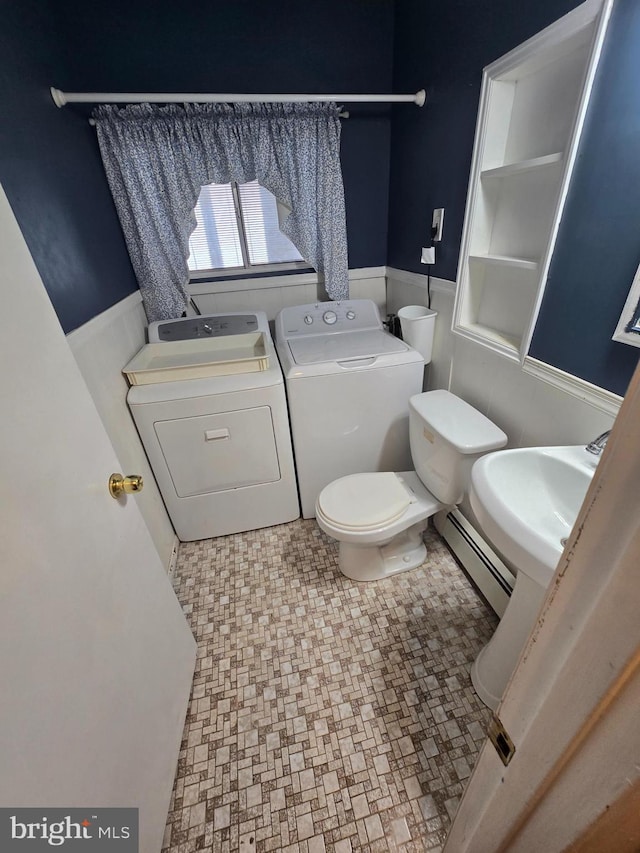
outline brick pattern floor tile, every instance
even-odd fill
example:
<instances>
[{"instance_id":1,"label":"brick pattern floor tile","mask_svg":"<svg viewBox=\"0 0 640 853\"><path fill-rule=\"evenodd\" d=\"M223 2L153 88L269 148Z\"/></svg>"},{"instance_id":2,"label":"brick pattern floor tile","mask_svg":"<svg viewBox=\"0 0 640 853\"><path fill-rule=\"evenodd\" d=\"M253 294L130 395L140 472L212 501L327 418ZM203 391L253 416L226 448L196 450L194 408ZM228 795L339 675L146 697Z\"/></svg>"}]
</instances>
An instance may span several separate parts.
<instances>
[{"instance_id":1,"label":"brick pattern floor tile","mask_svg":"<svg viewBox=\"0 0 640 853\"><path fill-rule=\"evenodd\" d=\"M381 581L359 584L342 576L337 568L337 546L311 521L301 520L272 528L181 545L175 579L176 590L199 646L196 669L163 848L168 853L235 851L435 851L439 850L484 736L490 714L472 691L469 666L498 621L476 592L434 531L424 534L429 556L420 568Z\"/></svg>"}]
</instances>

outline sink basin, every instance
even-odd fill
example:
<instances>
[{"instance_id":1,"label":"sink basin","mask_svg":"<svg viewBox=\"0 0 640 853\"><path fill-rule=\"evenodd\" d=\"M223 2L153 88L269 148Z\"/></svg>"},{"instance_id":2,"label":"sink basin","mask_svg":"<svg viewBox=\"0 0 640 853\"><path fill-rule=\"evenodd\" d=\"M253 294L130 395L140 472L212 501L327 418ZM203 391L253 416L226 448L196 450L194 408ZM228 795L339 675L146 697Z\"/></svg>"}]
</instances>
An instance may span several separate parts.
<instances>
[{"instance_id":1,"label":"sink basin","mask_svg":"<svg viewBox=\"0 0 640 853\"><path fill-rule=\"evenodd\" d=\"M470 497L473 510L481 526L498 551L519 571L523 571L544 588L548 586L574 523L595 470L598 458L586 451L583 446L521 448L491 453L478 460L472 468Z\"/></svg>"}]
</instances>

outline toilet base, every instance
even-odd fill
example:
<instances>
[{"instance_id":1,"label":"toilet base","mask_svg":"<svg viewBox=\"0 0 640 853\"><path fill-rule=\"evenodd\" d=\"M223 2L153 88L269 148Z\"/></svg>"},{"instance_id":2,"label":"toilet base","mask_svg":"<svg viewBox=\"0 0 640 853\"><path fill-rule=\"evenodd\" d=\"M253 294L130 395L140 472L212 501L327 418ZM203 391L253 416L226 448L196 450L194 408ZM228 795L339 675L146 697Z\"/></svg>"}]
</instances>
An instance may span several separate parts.
<instances>
[{"instance_id":1,"label":"toilet base","mask_svg":"<svg viewBox=\"0 0 640 853\"><path fill-rule=\"evenodd\" d=\"M345 576L357 581L373 581L416 568L426 560L427 550L422 539L422 535L429 521L426 519L399 534L386 544L379 546L370 546L340 542L338 567Z\"/></svg>"}]
</instances>

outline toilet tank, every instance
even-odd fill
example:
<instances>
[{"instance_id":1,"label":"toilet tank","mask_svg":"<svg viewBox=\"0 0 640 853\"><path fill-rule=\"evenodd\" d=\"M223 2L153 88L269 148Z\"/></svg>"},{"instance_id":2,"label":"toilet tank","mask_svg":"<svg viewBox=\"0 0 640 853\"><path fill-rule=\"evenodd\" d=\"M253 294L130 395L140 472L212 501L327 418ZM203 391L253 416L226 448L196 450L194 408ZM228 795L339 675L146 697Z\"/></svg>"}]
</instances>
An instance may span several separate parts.
<instances>
[{"instance_id":1,"label":"toilet tank","mask_svg":"<svg viewBox=\"0 0 640 853\"><path fill-rule=\"evenodd\" d=\"M426 488L441 502L448 505L456 504L462 499L468 484L473 463L483 454L503 447L507 442L507 435L486 417L460 398L444 390L436 390L411 396L409 403L410 429L410 445L414 468Z\"/></svg>"}]
</instances>

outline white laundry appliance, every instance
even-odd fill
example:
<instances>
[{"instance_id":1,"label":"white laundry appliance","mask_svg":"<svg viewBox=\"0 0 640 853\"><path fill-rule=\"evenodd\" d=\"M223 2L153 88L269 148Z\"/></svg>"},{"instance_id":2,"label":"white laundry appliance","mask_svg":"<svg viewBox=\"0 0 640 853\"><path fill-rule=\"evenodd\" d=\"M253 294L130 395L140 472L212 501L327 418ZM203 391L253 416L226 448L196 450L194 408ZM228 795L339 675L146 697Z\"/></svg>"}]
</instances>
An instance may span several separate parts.
<instances>
[{"instance_id":1,"label":"white laundry appliance","mask_svg":"<svg viewBox=\"0 0 640 853\"><path fill-rule=\"evenodd\" d=\"M409 444L409 397L422 391L424 361L417 352L383 329L377 306L370 300L347 300L340 302L325 302L284 308L276 318L276 346L285 376L302 511L304 518L314 517L316 500L321 490L333 480L351 473L407 470L412 468Z\"/></svg>"},{"instance_id":2,"label":"white laundry appliance","mask_svg":"<svg viewBox=\"0 0 640 853\"><path fill-rule=\"evenodd\" d=\"M149 342L202 339L264 331L268 368L259 371L135 385L129 389L127 400L173 525L180 540L190 541L245 531L287 522L299 517L299 507L283 378L264 311L244 314L221 314L158 322L149 326Z\"/></svg>"}]
</instances>

